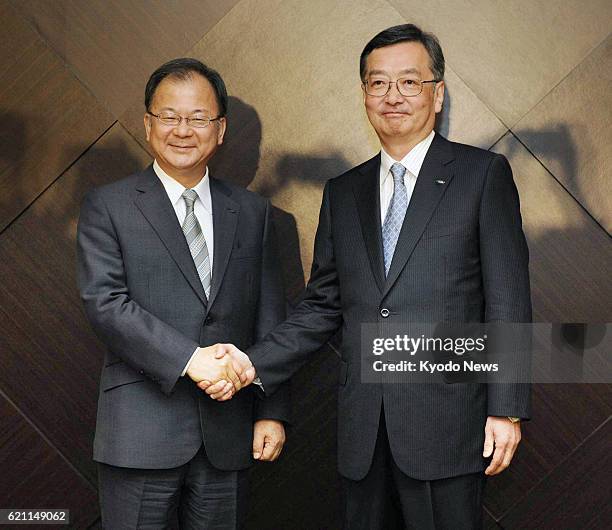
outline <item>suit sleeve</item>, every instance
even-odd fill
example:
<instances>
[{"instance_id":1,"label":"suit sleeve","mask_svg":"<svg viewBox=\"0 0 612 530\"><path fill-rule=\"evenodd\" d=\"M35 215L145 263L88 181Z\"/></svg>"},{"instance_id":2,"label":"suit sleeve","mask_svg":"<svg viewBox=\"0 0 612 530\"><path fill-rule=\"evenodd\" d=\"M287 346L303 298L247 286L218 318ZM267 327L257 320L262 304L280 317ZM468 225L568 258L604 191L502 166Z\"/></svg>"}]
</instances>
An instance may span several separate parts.
<instances>
[{"instance_id":1,"label":"suit sleeve","mask_svg":"<svg viewBox=\"0 0 612 530\"><path fill-rule=\"evenodd\" d=\"M147 311L130 298L120 243L108 209L99 193L95 189L84 197L77 232L77 258L79 287L86 314L94 331L111 352L131 367L159 384L163 392L169 395L198 344Z\"/></svg>"},{"instance_id":2,"label":"suit sleeve","mask_svg":"<svg viewBox=\"0 0 612 530\"><path fill-rule=\"evenodd\" d=\"M490 164L484 186L479 217L481 269L485 302L485 322L490 323L506 322L523 323L530 323L532 318L528 264L529 258L527 243L522 229L522 225L518 192L514 183L510 166L504 155L496 155ZM526 383L501 383L489 382L488 387L488 416L512 416L526 419L530 418L530 385ZM514 364L524 362L529 352L517 350Z\"/></svg>"},{"instance_id":3,"label":"suit sleeve","mask_svg":"<svg viewBox=\"0 0 612 530\"><path fill-rule=\"evenodd\" d=\"M261 339L285 318L285 299L282 278L281 263L279 259L277 243L272 216L272 207L267 201L263 240L262 267L255 337L257 342ZM288 422L290 417L291 407L290 382L286 382L280 386L277 392L260 400L256 400L255 421L262 419L273 419Z\"/></svg>"},{"instance_id":4,"label":"suit sleeve","mask_svg":"<svg viewBox=\"0 0 612 530\"><path fill-rule=\"evenodd\" d=\"M313 261L310 278L304 296L294 309L286 321L279 325L261 341L247 351L257 371L267 395L273 394L283 382L287 381L307 360L310 355L320 349L338 329L342 322L342 314L339 285L333 250L330 189L329 181L325 187L315 241Z\"/></svg>"}]
</instances>

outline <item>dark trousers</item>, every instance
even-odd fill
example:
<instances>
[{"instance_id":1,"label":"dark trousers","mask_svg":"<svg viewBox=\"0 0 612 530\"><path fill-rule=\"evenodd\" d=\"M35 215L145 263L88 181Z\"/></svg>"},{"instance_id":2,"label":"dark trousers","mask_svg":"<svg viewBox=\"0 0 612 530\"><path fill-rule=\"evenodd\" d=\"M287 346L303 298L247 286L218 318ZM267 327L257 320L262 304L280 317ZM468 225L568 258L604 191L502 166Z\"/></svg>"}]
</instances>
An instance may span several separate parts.
<instances>
[{"instance_id":1,"label":"dark trousers","mask_svg":"<svg viewBox=\"0 0 612 530\"><path fill-rule=\"evenodd\" d=\"M343 478L344 508L344 530L388 530L405 528L419 530L480 530L482 526L482 506L485 482L485 473L478 473L437 480L426 481L414 479L404 474L395 463L391 453L383 414L382 413L372 465L366 477L358 482Z\"/></svg>"},{"instance_id":2,"label":"dark trousers","mask_svg":"<svg viewBox=\"0 0 612 530\"><path fill-rule=\"evenodd\" d=\"M102 525L105 530L151 529L159 530L178 527L182 530L235 530L243 524L247 506L248 476L246 471L221 471L211 465L202 446L194 458L185 465L170 469L134 469L117 467L99 463L98 472Z\"/></svg>"}]
</instances>

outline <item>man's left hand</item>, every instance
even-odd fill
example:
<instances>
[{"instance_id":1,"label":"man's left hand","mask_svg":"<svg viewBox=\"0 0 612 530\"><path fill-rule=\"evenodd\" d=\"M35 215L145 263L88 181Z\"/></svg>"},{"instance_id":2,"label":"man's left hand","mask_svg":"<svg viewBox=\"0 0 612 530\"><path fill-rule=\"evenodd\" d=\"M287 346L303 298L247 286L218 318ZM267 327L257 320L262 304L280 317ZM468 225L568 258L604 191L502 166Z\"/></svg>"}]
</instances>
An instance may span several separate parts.
<instances>
[{"instance_id":1,"label":"man's left hand","mask_svg":"<svg viewBox=\"0 0 612 530\"><path fill-rule=\"evenodd\" d=\"M485 438L483 455L486 459L493 454L492 460L486 469L484 474L492 476L500 473L509 466L521 438L520 422L513 423L506 417L502 417L488 416L485 428Z\"/></svg>"},{"instance_id":2,"label":"man's left hand","mask_svg":"<svg viewBox=\"0 0 612 530\"><path fill-rule=\"evenodd\" d=\"M282 422L276 420L264 419L255 422L254 426L253 449L253 458L262 461L273 461L277 459L281 452L285 441L285 431Z\"/></svg>"}]
</instances>

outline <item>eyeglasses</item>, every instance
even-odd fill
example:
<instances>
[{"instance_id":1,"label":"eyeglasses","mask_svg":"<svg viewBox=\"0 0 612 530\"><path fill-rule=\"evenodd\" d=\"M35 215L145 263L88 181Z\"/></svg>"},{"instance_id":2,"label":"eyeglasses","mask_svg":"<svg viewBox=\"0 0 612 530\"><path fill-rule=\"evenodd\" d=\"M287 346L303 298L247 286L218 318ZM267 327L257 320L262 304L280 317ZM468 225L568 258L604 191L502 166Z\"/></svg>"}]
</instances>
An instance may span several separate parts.
<instances>
[{"instance_id":1,"label":"eyeglasses","mask_svg":"<svg viewBox=\"0 0 612 530\"><path fill-rule=\"evenodd\" d=\"M218 116L213 118L197 116L193 117L185 117L170 113L160 113L159 115L149 112L146 113L156 118L161 123L166 126L177 127L185 120L187 126L198 128L205 128L209 126L211 122L218 120L224 117Z\"/></svg>"},{"instance_id":2,"label":"eyeglasses","mask_svg":"<svg viewBox=\"0 0 612 530\"><path fill-rule=\"evenodd\" d=\"M423 85L426 83L436 83L440 81L435 79L423 81L419 79L411 77L402 77L394 81L381 78L371 78L363 82L364 88L368 95L378 97L382 97L387 95L393 83L395 83L397 89L400 94L406 97L414 97L420 95L423 89Z\"/></svg>"}]
</instances>

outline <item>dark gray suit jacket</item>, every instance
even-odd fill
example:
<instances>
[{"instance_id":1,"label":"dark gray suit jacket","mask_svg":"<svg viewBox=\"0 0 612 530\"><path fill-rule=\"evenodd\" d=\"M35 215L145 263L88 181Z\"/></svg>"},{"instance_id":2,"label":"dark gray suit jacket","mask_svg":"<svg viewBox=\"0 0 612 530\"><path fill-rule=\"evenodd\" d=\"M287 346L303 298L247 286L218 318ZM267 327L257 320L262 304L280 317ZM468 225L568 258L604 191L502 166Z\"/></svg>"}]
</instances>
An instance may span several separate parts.
<instances>
[{"instance_id":1,"label":"dark gray suit jacket","mask_svg":"<svg viewBox=\"0 0 612 530\"><path fill-rule=\"evenodd\" d=\"M195 348L229 341L244 349L261 338L284 317L284 299L268 201L248 191L211 178L210 185L213 212L214 252L211 292L207 301L186 241L170 201L151 165L142 172L89 192L83 201L78 229L78 266L80 290L86 313L95 332L108 348L101 377L94 451L94 459L111 465L135 468L172 468L188 462L204 442L207 455L214 466L226 470L243 469L252 463L253 420L265 418L287 420L289 403L286 387L279 396L257 400L254 388L248 388L226 403L212 401L187 377L179 377Z\"/></svg>"},{"instance_id":2,"label":"dark gray suit jacket","mask_svg":"<svg viewBox=\"0 0 612 530\"><path fill-rule=\"evenodd\" d=\"M383 403L390 446L396 463L409 477L430 480L481 471L487 466L482 456L485 423L487 415L529 417L530 404L528 385L470 384L365 384L361 382L361 323L400 322L529 322L531 315L527 246L522 229L518 195L507 160L502 155L451 142L436 134L424 161L407 212L387 279L384 274L381 236L379 179L380 155L326 183L317 231L311 276L304 298L285 322L248 351L268 394L291 376L339 327L342 331L338 416L338 454L340 474L354 480L362 479L370 468Z\"/></svg>"}]
</instances>

